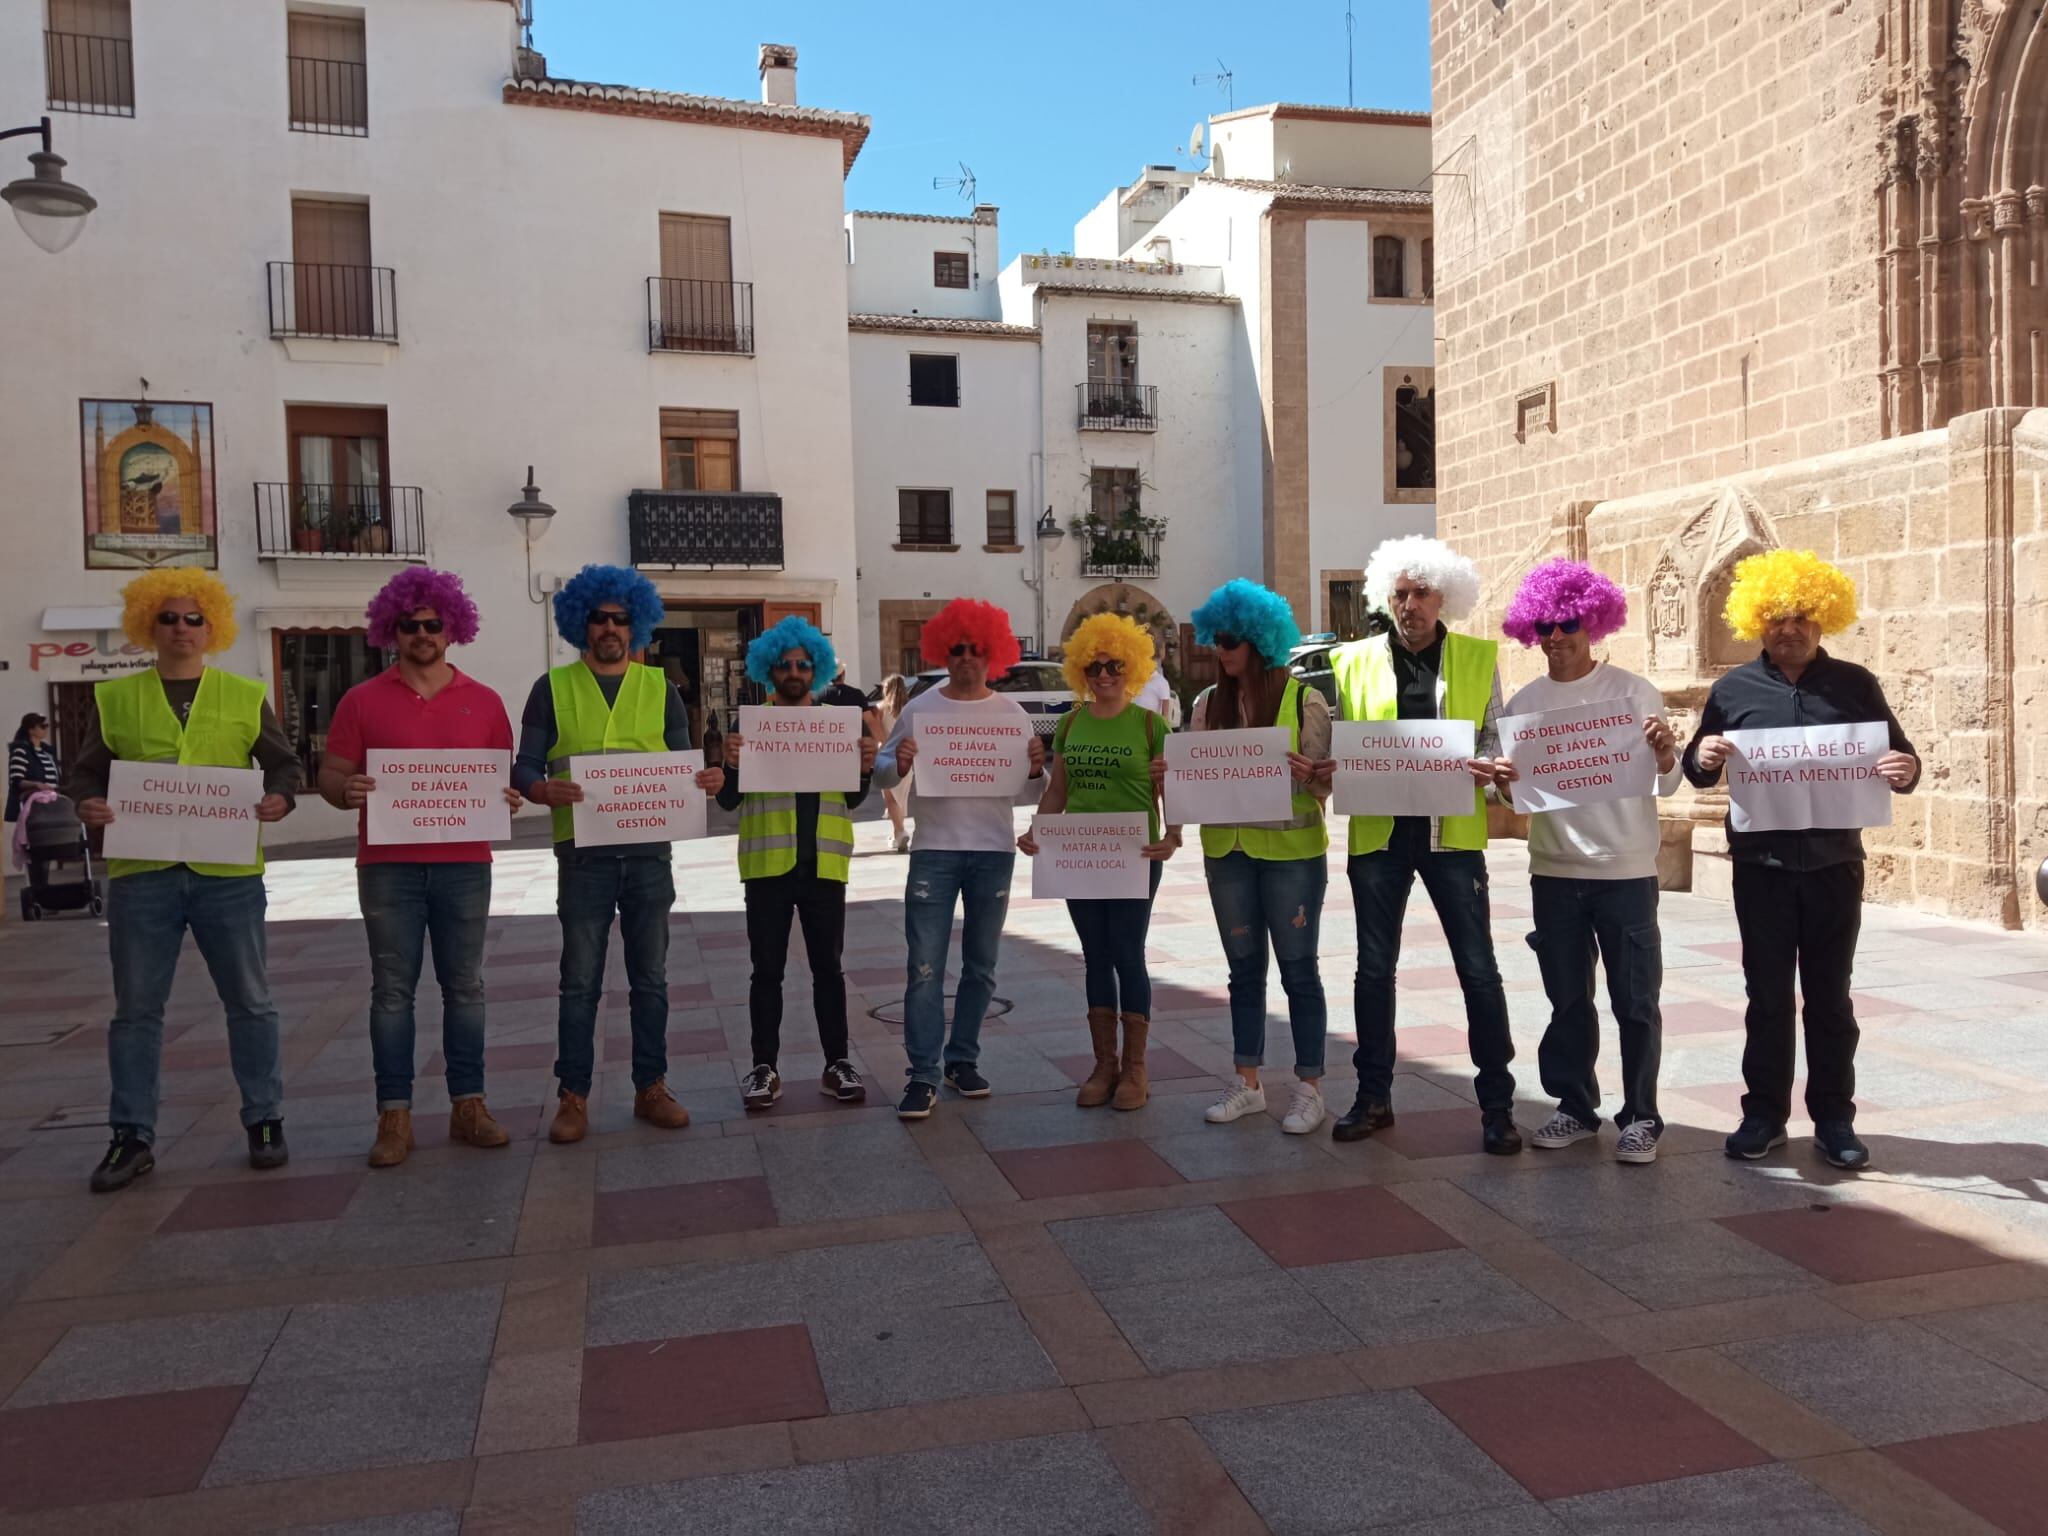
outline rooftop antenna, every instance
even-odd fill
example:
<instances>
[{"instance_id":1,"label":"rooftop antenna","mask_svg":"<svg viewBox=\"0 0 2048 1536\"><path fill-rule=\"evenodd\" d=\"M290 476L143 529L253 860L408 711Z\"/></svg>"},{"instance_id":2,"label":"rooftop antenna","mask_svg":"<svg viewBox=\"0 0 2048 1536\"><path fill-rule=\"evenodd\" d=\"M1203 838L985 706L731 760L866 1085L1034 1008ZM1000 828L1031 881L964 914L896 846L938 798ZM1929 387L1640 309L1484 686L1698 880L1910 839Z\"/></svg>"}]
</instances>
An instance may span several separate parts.
<instances>
[{"instance_id":1,"label":"rooftop antenna","mask_svg":"<svg viewBox=\"0 0 2048 1536\"><path fill-rule=\"evenodd\" d=\"M536 0L519 0L520 9L519 24L523 28L522 45L531 51L533 45L534 5Z\"/></svg>"},{"instance_id":2,"label":"rooftop antenna","mask_svg":"<svg viewBox=\"0 0 2048 1536\"><path fill-rule=\"evenodd\" d=\"M971 168L963 162L958 162L960 175L952 178L934 177L931 185L936 190L950 190L955 192L965 201L972 202L976 193L976 178Z\"/></svg>"},{"instance_id":3,"label":"rooftop antenna","mask_svg":"<svg viewBox=\"0 0 2048 1536\"><path fill-rule=\"evenodd\" d=\"M1233 72L1219 57L1217 61L1219 73L1208 75L1197 74L1192 79L1191 83L1198 86L1207 83L1215 85L1220 92L1226 95L1227 109L1234 112L1234 95Z\"/></svg>"},{"instance_id":4,"label":"rooftop antenna","mask_svg":"<svg viewBox=\"0 0 2048 1536\"><path fill-rule=\"evenodd\" d=\"M1355 18L1352 5L1347 3L1345 15L1345 25L1347 41L1347 107L1355 107L1353 53L1353 43L1355 31Z\"/></svg>"}]
</instances>

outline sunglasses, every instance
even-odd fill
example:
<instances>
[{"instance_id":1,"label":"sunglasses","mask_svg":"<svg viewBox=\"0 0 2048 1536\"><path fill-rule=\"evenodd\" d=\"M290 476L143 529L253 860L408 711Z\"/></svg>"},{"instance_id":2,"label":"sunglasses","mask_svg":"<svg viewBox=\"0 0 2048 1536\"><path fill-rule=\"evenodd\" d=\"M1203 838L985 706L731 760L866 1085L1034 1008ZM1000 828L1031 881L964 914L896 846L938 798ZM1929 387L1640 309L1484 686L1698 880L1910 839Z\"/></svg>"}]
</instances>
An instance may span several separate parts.
<instances>
[{"instance_id":1,"label":"sunglasses","mask_svg":"<svg viewBox=\"0 0 2048 1536\"><path fill-rule=\"evenodd\" d=\"M631 629L632 621L629 615L611 610L596 610L589 615L587 625L591 627L608 626L623 629Z\"/></svg>"},{"instance_id":2,"label":"sunglasses","mask_svg":"<svg viewBox=\"0 0 2048 1536\"><path fill-rule=\"evenodd\" d=\"M181 614L167 611L156 614L156 624L161 627L175 627L181 622L187 627L194 629L206 626L207 620L203 613L191 612Z\"/></svg>"},{"instance_id":3,"label":"sunglasses","mask_svg":"<svg viewBox=\"0 0 2048 1536\"><path fill-rule=\"evenodd\" d=\"M772 663L771 671L778 673L787 673L792 672L810 674L814 672L813 662L807 660L778 660Z\"/></svg>"},{"instance_id":4,"label":"sunglasses","mask_svg":"<svg viewBox=\"0 0 2048 1536\"><path fill-rule=\"evenodd\" d=\"M953 659L962 659L970 657L980 657L982 653L980 647L962 642L951 647L949 654Z\"/></svg>"},{"instance_id":5,"label":"sunglasses","mask_svg":"<svg viewBox=\"0 0 2048 1536\"><path fill-rule=\"evenodd\" d=\"M1124 664L1121 660L1109 659L1099 659L1086 664L1083 670L1090 678L1105 674L1112 678L1121 676L1124 671Z\"/></svg>"},{"instance_id":6,"label":"sunglasses","mask_svg":"<svg viewBox=\"0 0 2048 1536\"><path fill-rule=\"evenodd\" d=\"M1214 635L1213 645L1214 649L1227 650L1235 649L1247 643L1243 636L1220 632Z\"/></svg>"},{"instance_id":7,"label":"sunglasses","mask_svg":"<svg viewBox=\"0 0 2048 1536\"><path fill-rule=\"evenodd\" d=\"M1567 635L1576 634L1580 628L1580 620L1575 618L1553 622L1535 622L1532 627L1539 638L1549 638L1554 631Z\"/></svg>"},{"instance_id":8,"label":"sunglasses","mask_svg":"<svg viewBox=\"0 0 2048 1536\"><path fill-rule=\"evenodd\" d=\"M403 634L410 636L423 632L430 635L437 635L443 632L444 621L439 618L419 619L407 617L396 620L396 628Z\"/></svg>"}]
</instances>

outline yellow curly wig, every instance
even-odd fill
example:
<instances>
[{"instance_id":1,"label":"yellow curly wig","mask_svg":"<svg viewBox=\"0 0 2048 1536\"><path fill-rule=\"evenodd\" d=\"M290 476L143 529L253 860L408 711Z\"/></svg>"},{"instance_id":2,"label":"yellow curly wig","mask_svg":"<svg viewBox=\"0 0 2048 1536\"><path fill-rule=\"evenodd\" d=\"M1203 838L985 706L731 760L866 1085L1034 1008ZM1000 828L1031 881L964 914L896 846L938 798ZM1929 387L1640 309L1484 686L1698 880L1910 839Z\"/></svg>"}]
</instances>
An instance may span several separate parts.
<instances>
[{"instance_id":1,"label":"yellow curly wig","mask_svg":"<svg viewBox=\"0 0 2048 1536\"><path fill-rule=\"evenodd\" d=\"M1809 550L1780 549L1747 557L1738 564L1723 615L1734 637L1744 641L1758 641L1772 620L1796 613L1817 622L1823 634L1834 634L1853 626L1857 617L1855 585L1844 573Z\"/></svg>"},{"instance_id":2,"label":"yellow curly wig","mask_svg":"<svg viewBox=\"0 0 2048 1536\"><path fill-rule=\"evenodd\" d=\"M1156 669L1151 635L1144 627L1128 617L1112 613L1099 613L1082 620L1065 643L1062 665L1063 677L1078 699L1090 697L1084 669L1087 663L1099 658L1123 661L1127 696L1134 696L1151 678Z\"/></svg>"},{"instance_id":3,"label":"yellow curly wig","mask_svg":"<svg viewBox=\"0 0 2048 1536\"><path fill-rule=\"evenodd\" d=\"M129 581L122 589L124 635L132 645L155 650L155 619L167 599L188 598L208 620L211 627L209 653L226 650L233 645L238 635L234 599L228 588L212 572L188 568L169 568L150 571Z\"/></svg>"}]
</instances>

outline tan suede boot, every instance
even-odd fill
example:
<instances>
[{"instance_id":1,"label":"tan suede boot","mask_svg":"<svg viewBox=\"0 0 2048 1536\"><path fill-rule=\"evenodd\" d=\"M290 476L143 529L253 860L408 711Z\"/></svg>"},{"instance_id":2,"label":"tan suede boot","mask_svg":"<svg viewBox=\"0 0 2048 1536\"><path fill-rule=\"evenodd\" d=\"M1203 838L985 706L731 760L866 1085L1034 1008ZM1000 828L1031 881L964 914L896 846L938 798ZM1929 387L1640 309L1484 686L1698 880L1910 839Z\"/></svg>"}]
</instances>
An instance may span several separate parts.
<instances>
[{"instance_id":1,"label":"tan suede boot","mask_svg":"<svg viewBox=\"0 0 2048 1536\"><path fill-rule=\"evenodd\" d=\"M375 1141L368 1155L368 1166L379 1168L398 1166L404 1162L415 1145L409 1108L396 1108L379 1112Z\"/></svg>"},{"instance_id":2,"label":"tan suede boot","mask_svg":"<svg viewBox=\"0 0 2048 1536\"><path fill-rule=\"evenodd\" d=\"M1088 1011L1088 1025L1095 1058L1093 1072L1079 1088L1075 1104L1081 1108L1097 1107L1109 1102L1118 1082L1118 1053L1117 1016L1113 1009L1091 1007Z\"/></svg>"},{"instance_id":3,"label":"tan suede boot","mask_svg":"<svg viewBox=\"0 0 2048 1536\"><path fill-rule=\"evenodd\" d=\"M1149 1097L1149 1076L1146 1064L1146 1052L1149 1024L1146 1016L1128 1012L1121 1015L1123 1030L1123 1051L1118 1081L1112 1101L1113 1108L1120 1110L1133 1110L1143 1106Z\"/></svg>"},{"instance_id":4,"label":"tan suede boot","mask_svg":"<svg viewBox=\"0 0 2048 1536\"><path fill-rule=\"evenodd\" d=\"M557 1113L550 1127L549 1140L557 1144L569 1144L579 1142L586 1136L588 1129L587 1096L564 1091L559 1094Z\"/></svg>"},{"instance_id":5,"label":"tan suede boot","mask_svg":"<svg viewBox=\"0 0 2048 1536\"><path fill-rule=\"evenodd\" d=\"M460 1098L451 1105L449 1132L451 1140L485 1148L501 1147L509 1144L512 1136L491 1116L482 1095Z\"/></svg>"},{"instance_id":6,"label":"tan suede boot","mask_svg":"<svg viewBox=\"0 0 2048 1536\"><path fill-rule=\"evenodd\" d=\"M664 1078L658 1080L636 1093L633 1111L635 1118L647 1121L661 1128L672 1129L684 1128L690 1123L687 1109L678 1102L667 1087Z\"/></svg>"}]
</instances>

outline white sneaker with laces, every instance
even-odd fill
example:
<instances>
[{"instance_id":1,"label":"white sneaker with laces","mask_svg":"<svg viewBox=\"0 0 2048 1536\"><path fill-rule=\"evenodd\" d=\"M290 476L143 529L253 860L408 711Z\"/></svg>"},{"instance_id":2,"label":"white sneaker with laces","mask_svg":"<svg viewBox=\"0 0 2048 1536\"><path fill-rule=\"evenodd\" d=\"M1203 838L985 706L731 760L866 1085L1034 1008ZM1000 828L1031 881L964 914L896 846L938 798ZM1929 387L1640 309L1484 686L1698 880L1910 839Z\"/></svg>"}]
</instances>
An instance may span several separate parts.
<instances>
[{"instance_id":1,"label":"white sneaker with laces","mask_svg":"<svg viewBox=\"0 0 2048 1536\"><path fill-rule=\"evenodd\" d=\"M1234 1078L1231 1084L1205 1112L1205 1119L1211 1123L1229 1123L1249 1114L1262 1113L1266 1110L1266 1100L1262 1086L1252 1086L1240 1078Z\"/></svg>"},{"instance_id":2,"label":"white sneaker with laces","mask_svg":"<svg viewBox=\"0 0 2048 1536\"><path fill-rule=\"evenodd\" d=\"M1281 1122L1284 1133L1299 1135L1311 1134L1328 1116L1325 1102L1318 1085L1299 1081L1292 1090L1287 1114Z\"/></svg>"},{"instance_id":3,"label":"white sneaker with laces","mask_svg":"<svg viewBox=\"0 0 2048 1536\"><path fill-rule=\"evenodd\" d=\"M1656 1160L1659 1132L1652 1121L1641 1120L1632 1123L1622 1131L1616 1145L1614 1155L1618 1161L1636 1164L1651 1164Z\"/></svg>"},{"instance_id":4,"label":"white sneaker with laces","mask_svg":"<svg viewBox=\"0 0 2048 1536\"><path fill-rule=\"evenodd\" d=\"M1584 1124L1561 1109L1553 1114L1540 1129L1533 1133L1531 1140L1536 1147L1550 1149L1562 1148L1597 1135L1597 1129Z\"/></svg>"}]
</instances>

